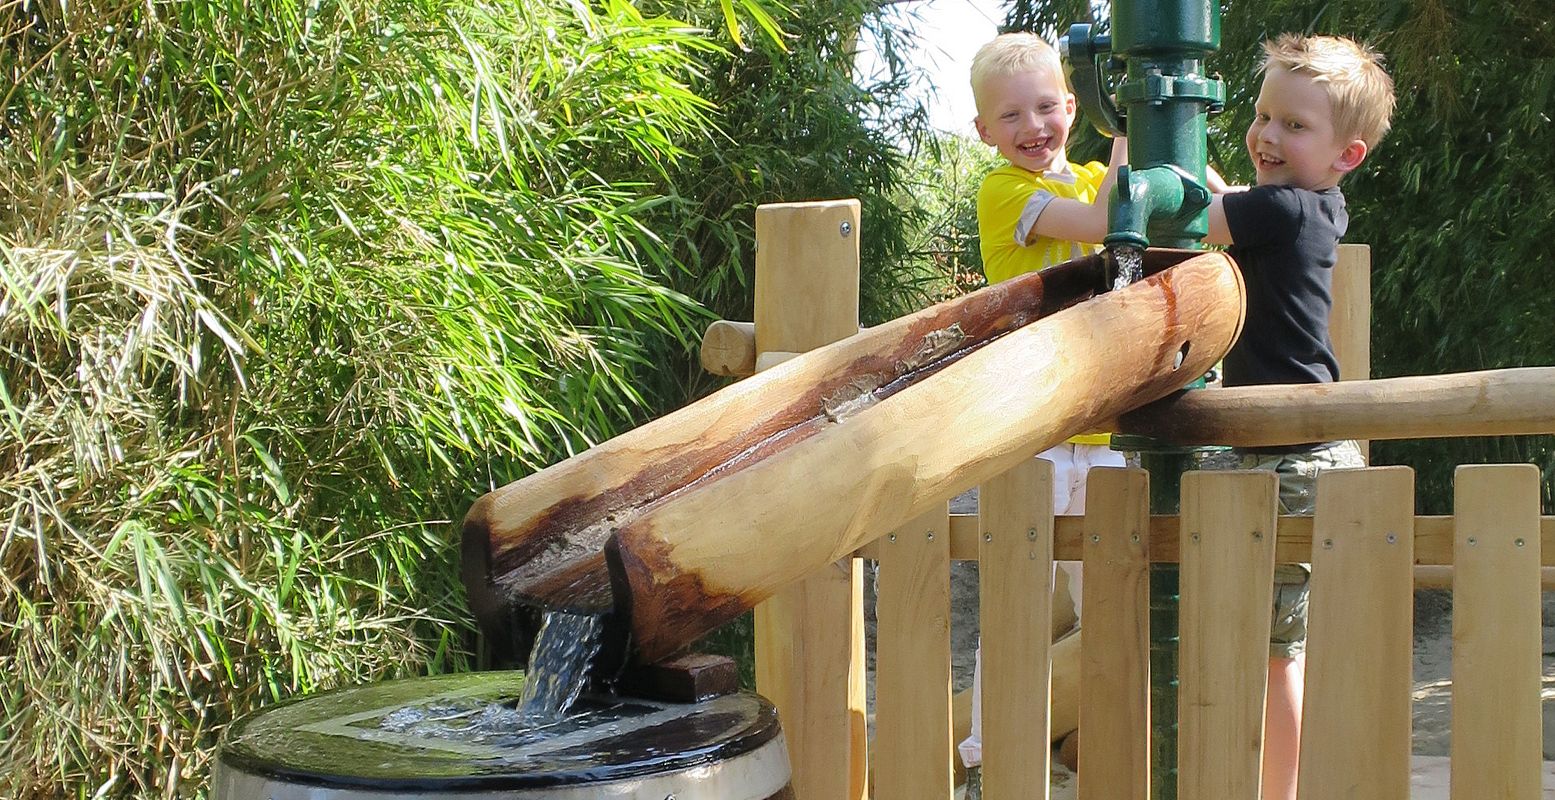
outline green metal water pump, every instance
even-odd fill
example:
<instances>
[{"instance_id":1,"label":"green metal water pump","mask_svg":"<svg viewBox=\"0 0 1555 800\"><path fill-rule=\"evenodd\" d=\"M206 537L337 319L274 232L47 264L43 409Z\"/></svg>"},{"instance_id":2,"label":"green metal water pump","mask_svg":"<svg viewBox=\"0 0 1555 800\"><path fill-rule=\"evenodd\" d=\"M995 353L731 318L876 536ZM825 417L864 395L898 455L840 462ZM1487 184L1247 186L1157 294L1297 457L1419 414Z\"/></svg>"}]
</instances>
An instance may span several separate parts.
<instances>
[{"instance_id":1,"label":"green metal water pump","mask_svg":"<svg viewBox=\"0 0 1555 800\"><path fill-rule=\"evenodd\" d=\"M1206 184L1206 115L1224 106L1224 85L1218 79L1204 75L1203 59L1220 48L1220 19L1218 5L1200 0L1113 0L1111 36L1096 32L1091 24L1074 24L1060 44L1080 108L1105 136L1128 136L1129 167L1121 168L1109 209L1109 232L1104 242L1109 247L1196 247L1207 231L1210 194ZM1116 102L1109 96L1107 75L1121 71L1125 74L1116 87Z\"/></svg>"},{"instance_id":2,"label":"green metal water pump","mask_svg":"<svg viewBox=\"0 0 1555 800\"><path fill-rule=\"evenodd\" d=\"M1059 45L1080 107L1104 136L1128 136L1128 166L1121 166L1109 205L1109 227L1104 242L1114 265L1120 265L1122 253L1153 247L1197 248L1208 231L1207 116L1224 105L1224 84L1204 74L1204 59L1220 48L1220 15L1215 0L1113 0L1110 38L1087 24L1074 24ZM1179 573L1175 564L1150 565L1150 635L1151 797L1155 800L1177 800L1178 643ZM1144 437L1113 437L1113 448L1137 452L1151 479L1151 514L1176 514L1181 475L1203 453L1216 448L1178 447ZM1109 94L1107 76L1121 71L1125 74L1115 88L1116 102ZM1203 387L1202 377L1189 388Z\"/></svg>"}]
</instances>

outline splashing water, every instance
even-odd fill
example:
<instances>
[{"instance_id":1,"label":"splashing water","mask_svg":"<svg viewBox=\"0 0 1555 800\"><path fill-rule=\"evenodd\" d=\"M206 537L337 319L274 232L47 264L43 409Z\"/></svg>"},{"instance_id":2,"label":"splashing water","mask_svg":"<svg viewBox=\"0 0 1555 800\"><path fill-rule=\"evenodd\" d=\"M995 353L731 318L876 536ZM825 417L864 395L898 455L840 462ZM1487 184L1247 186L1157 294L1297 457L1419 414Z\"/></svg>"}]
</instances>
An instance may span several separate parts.
<instances>
[{"instance_id":1,"label":"splashing water","mask_svg":"<svg viewBox=\"0 0 1555 800\"><path fill-rule=\"evenodd\" d=\"M1143 264L1143 255L1140 249L1132 247L1114 247L1109 251L1116 269L1112 289L1117 290L1141 279Z\"/></svg>"},{"instance_id":2,"label":"splashing water","mask_svg":"<svg viewBox=\"0 0 1555 800\"><path fill-rule=\"evenodd\" d=\"M429 739L483 743L502 740L497 737L517 738L524 742L523 737L538 739L543 734L524 724L524 719L515 709L500 703L476 703L453 700L441 700L422 706L405 706L391 712L378 721L378 729Z\"/></svg>"},{"instance_id":3,"label":"splashing water","mask_svg":"<svg viewBox=\"0 0 1555 800\"><path fill-rule=\"evenodd\" d=\"M603 615L547 611L533 645L522 694L517 709L519 716L529 722L545 724L560 720L577 699L586 684L589 664L600 649Z\"/></svg>"}]
</instances>

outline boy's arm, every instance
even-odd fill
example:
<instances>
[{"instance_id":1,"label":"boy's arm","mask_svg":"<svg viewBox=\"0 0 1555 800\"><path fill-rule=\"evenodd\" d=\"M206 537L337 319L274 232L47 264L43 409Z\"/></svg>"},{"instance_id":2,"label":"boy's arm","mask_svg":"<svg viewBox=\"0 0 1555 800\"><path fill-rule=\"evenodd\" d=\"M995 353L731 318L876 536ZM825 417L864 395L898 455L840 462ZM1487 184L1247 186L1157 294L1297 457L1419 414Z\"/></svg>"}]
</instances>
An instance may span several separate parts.
<instances>
[{"instance_id":1,"label":"boy's arm","mask_svg":"<svg viewBox=\"0 0 1555 800\"><path fill-rule=\"evenodd\" d=\"M1067 198L1053 198L1045 205L1026 236L1026 243L1030 244L1040 236L1064 240L1092 243L1100 243L1107 234L1109 198L1116 180L1118 167L1127 161L1126 139L1117 136L1114 140L1108 169L1098 189L1095 203L1089 203Z\"/></svg>"},{"instance_id":2,"label":"boy's arm","mask_svg":"<svg viewBox=\"0 0 1555 800\"><path fill-rule=\"evenodd\" d=\"M1223 203L1224 193L1217 193L1212 195L1208 213L1208 233L1202 241L1207 244L1224 245L1235 244L1230 234Z\"/></svg>"},{"instance_id":3,"label":"boy's arm","mask_svg":"<svg viewBox=\"0 0 1555 800\"><path fill-rule=\"evenodd\" d=\"M1206 173L1207 175L1206 184L1211 193L1218 194L1238 189L1230 186L1219 173L1215 170L1213 166L1206 164Z\"/></svg>"},{"instance_id":4,"label":"boy's arm","mask_svg":"<svg viewBox=\"0 0 1555 800\"><path fill-rule=\"evenodd\" d=\"M1209 232L1203 241L1208 244L1228 245L1233 244L1226 219L1222 194L1248 191L1249 186L1229 185L1212 166L1206 165L1207 178L1206 183L1212 194L1209 210Z\"/></svg>"}]
</instances>

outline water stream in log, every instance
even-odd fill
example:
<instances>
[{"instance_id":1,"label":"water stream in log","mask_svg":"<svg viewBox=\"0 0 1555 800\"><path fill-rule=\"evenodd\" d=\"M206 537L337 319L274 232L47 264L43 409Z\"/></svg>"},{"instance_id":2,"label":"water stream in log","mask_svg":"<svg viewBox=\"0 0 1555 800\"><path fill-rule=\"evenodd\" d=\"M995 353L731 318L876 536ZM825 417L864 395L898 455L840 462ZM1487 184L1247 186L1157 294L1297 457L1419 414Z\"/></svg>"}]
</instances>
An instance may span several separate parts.
<instances>
[{"instance_id":1,"label":"water stream in log","mask_svg":"<svg viewBox=\"0 0 1555 800\"><path fill-rule=\"evenodd\" d=\"M598 614L581 614L559 611L546 611L534 643L517 712L523 720L536 724L547 724L562 720L587 683L590 663L600 649L603 616Z\"/></svg>"}]
</instances>

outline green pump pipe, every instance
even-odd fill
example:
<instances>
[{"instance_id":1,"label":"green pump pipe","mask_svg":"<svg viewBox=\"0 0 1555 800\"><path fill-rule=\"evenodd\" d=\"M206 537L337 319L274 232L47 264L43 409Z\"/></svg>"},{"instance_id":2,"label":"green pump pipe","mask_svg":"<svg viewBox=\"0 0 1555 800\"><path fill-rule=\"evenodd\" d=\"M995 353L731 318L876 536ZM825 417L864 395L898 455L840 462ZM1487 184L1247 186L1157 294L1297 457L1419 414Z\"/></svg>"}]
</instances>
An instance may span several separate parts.
<instances>
[{"instance_id":1,"label":"green pump pipe","mask_svg":"<svg viewBox=\"0 0 1555 800\"><path fill-rule=\"evenodd\" d=\"M1207 114L1224 106L1224 85L1218 80L1204 75L1203 60L1220 48L1220 16L1215 0L1113 0L1110 37L1094 33L1090 25L1075 25L1059 44L1080 106L1104 136L1128 135L1128 166L1121 168L1109 204L1108 251L1160 247L1197 248L1208 231ZM1151 757L1151 797L1155 800L1177 800L1178 641L1179 571L1175 564L1153 564L1150 571ZM1191 467L1196 448L1178 448L1144 437L1114 437L1114 449L1138 451L1151 479L1151 513L1176 513L1181 474ZM1124 71L1114 103L1107 90L1104 73Z\"/></svg>"}]
</instances>

